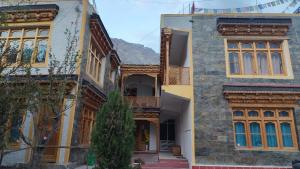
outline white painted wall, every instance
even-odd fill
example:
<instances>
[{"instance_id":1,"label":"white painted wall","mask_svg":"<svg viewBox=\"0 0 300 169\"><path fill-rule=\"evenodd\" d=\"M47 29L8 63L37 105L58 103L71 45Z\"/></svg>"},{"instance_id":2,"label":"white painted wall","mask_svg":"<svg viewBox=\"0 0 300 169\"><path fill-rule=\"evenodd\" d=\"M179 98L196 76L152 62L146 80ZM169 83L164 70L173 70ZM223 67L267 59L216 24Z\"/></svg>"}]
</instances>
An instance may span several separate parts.
<instances>
[{"instance_id":1,"label":"white painted wall","mask_svg":"<svg viewBox=\"0 0 300 169\"><path fill-rule=\"evenodd\" d=\"M154 124L150 123L150 133L149 144L149 148L150 152L152 149L152 151L157 150L156 134L156 128Z\"/></svg>"},{"instance_id":2,"label":"white painted wall","mask_svg":"<svg viewBox=\"0 0 300 169\"><path fill-rule=\"evenodd\" d=\"M189 164L191 164L192 160L192 116L191 102L188 102L187 105L181 105L183 106L182 113L179 114L176 119L175 124L176 135L175 136L176 144L180 145L181 147L181 152L184 157L189 161Z\"/></svg>"}]
</instances>

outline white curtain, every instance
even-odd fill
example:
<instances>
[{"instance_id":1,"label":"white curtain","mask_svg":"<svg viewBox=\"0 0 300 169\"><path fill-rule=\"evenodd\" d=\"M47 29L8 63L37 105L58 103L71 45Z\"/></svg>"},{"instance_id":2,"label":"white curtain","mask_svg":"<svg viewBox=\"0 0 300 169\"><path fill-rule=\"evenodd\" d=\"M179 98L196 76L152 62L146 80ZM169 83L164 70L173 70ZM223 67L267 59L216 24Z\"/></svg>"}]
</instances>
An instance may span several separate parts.
<instances>
[{"instance_id":1,"label":"white curtain","mask_svg":"<svg viewBox=\"0 0 300 169\"><path fill-rule=\"evenodd\" d=\"M283 72L282 65L281 54L277 52L273 52L275 53L272 53L272 57L273 73L276 74L282 74Z\"/></svg>"},{"instance_id":2,"label":"white curtain","mask_svg":"<svg viewBox=\"0 0 300 169\"><path fill-rule=\"evenodd\" d=\"M233 74L238 74L240 73L239 62L238 53L229 53L230 65L230 73Z\"/></svg>"},{"instance_id":3,"label":"white curtain","mask_svg":"<svg viewBox=\"0 0 300 169\"><path fill-rule=\"evenodd\" d=\"M243 60L244 64L244 74L253 74L253 64L252 66L253 62L253 54L248 52L249 53L243 53L243 57L244 61Z\"/></svg>"},{"instance_id":4,"label":"white curtain","mask_svg":"<svg viewBox=\"0 0 300 169\"><path fill-rule=\"evenodd\" d=\"M260 52L258 53L257 54L258 69L258 73L262 75L264 75L268 74L268 65L267 58L267 54L262 52Z\"/></svg>"}]
</instances>

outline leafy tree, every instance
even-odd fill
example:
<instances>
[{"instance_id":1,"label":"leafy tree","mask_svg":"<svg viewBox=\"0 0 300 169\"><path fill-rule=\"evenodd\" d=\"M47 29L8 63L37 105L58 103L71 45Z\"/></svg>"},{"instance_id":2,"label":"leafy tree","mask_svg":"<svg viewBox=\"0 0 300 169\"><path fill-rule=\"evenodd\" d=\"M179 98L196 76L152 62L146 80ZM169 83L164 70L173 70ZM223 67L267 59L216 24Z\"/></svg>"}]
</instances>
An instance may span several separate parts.
<instances>
[{"instance_id":1,"label":"leafy tree","mask_svg":"<svg viewBox=\"0 0 300 169\"><path fill-rule=\"evenodd\" d=\"M115 91L109 94L107 101L97 113L96 118L96 123L92 135L92 150L95 152L98 164L98 169L126 169L130 168L131 158L134 146L134 135L135 125L133 117L133 113L131 109L127 103L123 100L119 92Z\"/></svg>"}]
</instances>

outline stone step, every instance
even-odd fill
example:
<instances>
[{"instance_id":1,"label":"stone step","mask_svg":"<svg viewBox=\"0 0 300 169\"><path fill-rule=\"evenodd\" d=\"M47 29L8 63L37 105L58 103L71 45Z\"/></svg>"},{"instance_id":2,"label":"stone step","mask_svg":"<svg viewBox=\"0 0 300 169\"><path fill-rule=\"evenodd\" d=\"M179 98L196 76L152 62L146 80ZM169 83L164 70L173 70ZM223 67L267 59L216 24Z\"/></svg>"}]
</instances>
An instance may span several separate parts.
<instances>
[{"instance_id":1,"label":"stone step","mask_svg":"<svg viewBox=\"0 0 300 169\"><path fill-rule=\"evenodd\" d=\"M142 169L188 169L189 167L188 161L183 159L182 160L180 159L173 160L171 159L160 159L162 160L158 160L160 161L156 163L148 163L142 166Z\"/></svg>"}]
</instances>

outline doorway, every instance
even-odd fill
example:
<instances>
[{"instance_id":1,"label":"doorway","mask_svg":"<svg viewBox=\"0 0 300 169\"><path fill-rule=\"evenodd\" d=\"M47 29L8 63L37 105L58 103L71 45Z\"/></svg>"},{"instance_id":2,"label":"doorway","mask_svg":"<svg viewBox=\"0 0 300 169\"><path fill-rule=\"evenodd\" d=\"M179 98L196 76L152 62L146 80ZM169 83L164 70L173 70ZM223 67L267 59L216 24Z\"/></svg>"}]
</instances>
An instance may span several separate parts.
<instances>
[{"instance_id":1,"label":"doorway","mask_svg":"<svg viewBox=\"0 0 300 169\"><path fill-rule=\"evenodd\" d=\"M174 144L175 146L175 120L173 119L169 119L161 123L160 124L160 151L170 151L170 149Z\"/></svg>"}]
</instances>

